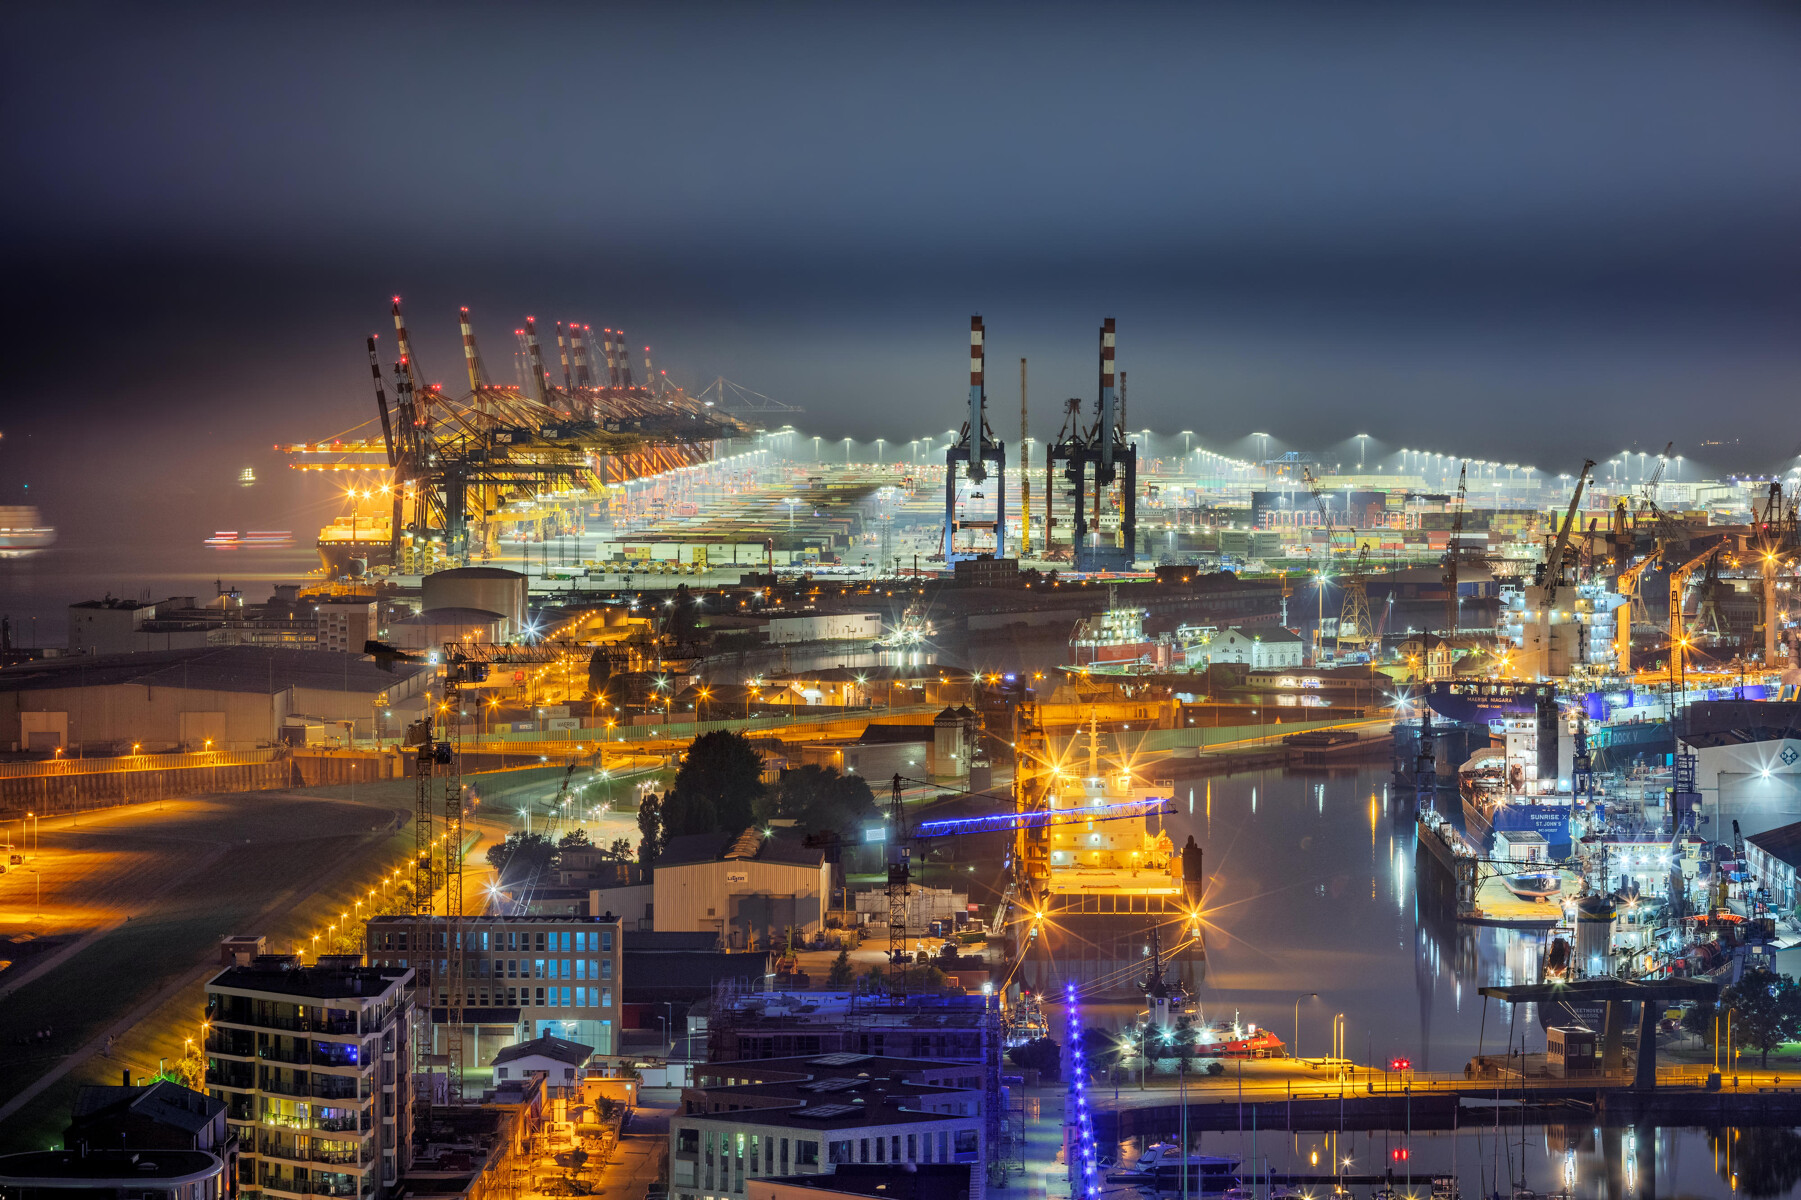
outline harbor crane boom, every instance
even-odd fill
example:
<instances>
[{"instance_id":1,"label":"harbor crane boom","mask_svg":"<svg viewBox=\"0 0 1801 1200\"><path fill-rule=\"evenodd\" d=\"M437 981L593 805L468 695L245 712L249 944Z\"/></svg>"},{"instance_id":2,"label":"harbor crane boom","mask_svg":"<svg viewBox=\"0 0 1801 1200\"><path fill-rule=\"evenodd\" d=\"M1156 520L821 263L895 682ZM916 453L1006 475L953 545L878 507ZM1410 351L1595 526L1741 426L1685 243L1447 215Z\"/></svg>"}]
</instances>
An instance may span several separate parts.
<instances>
[{"instance_id":1,"label":"harbor crane boom","mask_svg":"<svg viewBox=\"0 0 1801 1200\"><path fill-rule=\"evenodd\" d=\"M1554 543L1547 554L1540 579L1536 639L1533 655L1538 665L1538 676L1551 674L1552 657L1551 646L1551 620L1556 598L1567 564L1576 516L1590 474L1595 464L1593 460L1585 460L1576 480L1568 507Z\"/></svg>"},{"instance_id":2,"label":"harbor crane boom","mask_svg":"<svg viewBox=\"0 0 1801 1200\"><path fill-rule=\"evenodd\" d=\"M1672 671L1680 675L1686 668L1686 653L1688 640L1683 623L1684 597L1688 581L1692 574L1720 553L1724 546L1723 541L1691 558L1670 572L1669 580L1669 607L1668 624Z\"/></svg>"},{"instance_id":3,"label":"harbor crane boom","mask_svg":"<svg viewBox=\"0 0 1801 1200\"><path fill-rule=\"evenodd\" d=\"M1623 600L1615 612L1616 627L1615 648L1618 672L1626 677L1631 675L1631 637L1634 607L1639 603L1639 585L1642 574L1659 559L1662 549L1661 543L1656 550L1620 573L1614 587Z\"/></svg>"}]
</instances>

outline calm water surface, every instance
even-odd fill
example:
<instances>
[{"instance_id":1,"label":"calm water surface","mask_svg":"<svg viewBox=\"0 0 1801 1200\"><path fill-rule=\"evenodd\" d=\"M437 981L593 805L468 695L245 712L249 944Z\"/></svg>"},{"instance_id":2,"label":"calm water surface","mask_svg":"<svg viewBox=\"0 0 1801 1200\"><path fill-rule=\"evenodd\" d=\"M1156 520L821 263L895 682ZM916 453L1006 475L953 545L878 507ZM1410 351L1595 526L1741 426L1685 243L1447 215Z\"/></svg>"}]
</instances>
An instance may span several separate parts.
<instances>
[{"instance_id":1,"label":"calm water surface","mask_svg":"<svg viewBox=\"0 0 1801 1200\"><path fill-rule=\"evenodd\" d=\"M1296 1038L1296 1000L1299 1004L1299 1052L1311 1056L1327 1052L1333 1016L1344 1013L1347 1052L1360 1062L1407 1056L1422 1070L1459 1072L1476 1053L1504 1051L1510 1039L1542 1052L1545 1040L1533 1008L1482 1001L1478 987L1537 980L1542 934L1460 925L1417 903L1413 822L1397 816L1386 769L1374 764L1329 775L1263 771L1179 782L1169 830L1178 846L1190 832L1205 849L1209 883L1208 972L1198 1000L1207 1020L1232 1017L1272 1028L1287 1042ZM1201 1134L1204 1152L1236 1155L1277 1172L1313 1173L1337 1156L1352 1158L1356 1172L1382 1172L1402 1149L1415 1173L1456 1171L1467 1197L1503 1193L1522 1178L1540 1193L1570 1187L1575 1196L1648 1196L1663 1196L1790 1195L1801 1180L1801 1137L1788 1130L1743 1130L1735 1136L1737 1189L1725 1179L1727 1142L1701 1130L1659 1129L1646 1147L1629 1131L1573 1127L1512 1129L1423 1134ZM1118 1026L1130 1015L1122 1009L1092 1012L1094 1023Z\"/></svg>"}]
</instances>

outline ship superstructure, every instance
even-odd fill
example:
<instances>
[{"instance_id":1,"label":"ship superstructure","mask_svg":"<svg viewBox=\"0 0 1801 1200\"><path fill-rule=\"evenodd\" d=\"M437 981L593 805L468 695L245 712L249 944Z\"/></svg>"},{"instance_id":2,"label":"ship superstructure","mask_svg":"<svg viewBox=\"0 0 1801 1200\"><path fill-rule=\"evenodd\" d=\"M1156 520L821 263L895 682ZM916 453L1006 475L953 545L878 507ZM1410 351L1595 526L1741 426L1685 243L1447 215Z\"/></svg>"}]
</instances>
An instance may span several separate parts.
<instances>
[{"instance_id":1,"label":"ship superstructure","mask_svg":"<svg viewBox=\"0 0 1801 1200\"><path fill-rule=\"evenodd\" d=\"M1167 981L1191 995L1205 976L1203 853L1191 836L1179 848L1162 825L1169 789L1146 783L1130 771L1101 764L1092 729L1086 767L1055 765L1044 751L1043 732L1027 727L1015 740L1022 750L1017 774L1022 821L1015 856L1020 984L1055 995L1072 982L1091 1000L1142 1000L1146 958L1154 942L1161 948Z\"/></svg>"}]
</instances>

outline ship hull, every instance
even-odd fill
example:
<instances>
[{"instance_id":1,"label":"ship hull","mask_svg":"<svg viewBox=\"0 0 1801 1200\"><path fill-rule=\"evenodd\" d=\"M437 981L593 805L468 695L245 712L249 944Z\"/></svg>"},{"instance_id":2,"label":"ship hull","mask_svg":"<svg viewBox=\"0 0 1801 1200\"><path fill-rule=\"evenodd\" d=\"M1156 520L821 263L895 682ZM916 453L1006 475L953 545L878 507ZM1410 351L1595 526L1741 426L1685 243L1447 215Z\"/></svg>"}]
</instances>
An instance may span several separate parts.
<instances>
[{"instance_id":1,"label":"ship hull","mask_svg":"<svg viewBox=\"0 0 1801 1200\"><path fill-rule=\"evenodd\" d=\"M351 574L351 566L354 560L362 560L366 566L391 566L393 562L392 547L388 541L354 540L334 540L329 541L321 540L318 544L322 565L329 576L335 577Z\"/></svg>"},{"instance_id":2,"label":"ship hull","mask_svg":"<svg viewBox=\"0 0 1801 1200\"><path fill-rule=\"evenodd\" d=\"M1051 896L1038 936L1030 938L1019 972L1020 984L1045 994L1058 995L1072 982L1088 1002L1143 1002L1143 982L1150 965L1151 930L1157 929L1167 983L1179 982L1190 995L1205 979L1207 962L1204 941L1199 933L1190 934L1191 917L1180 897L1087 895L1071 894ZM1111 902L1130 911L1093 911Z\"/></svg>"}]
</instances>

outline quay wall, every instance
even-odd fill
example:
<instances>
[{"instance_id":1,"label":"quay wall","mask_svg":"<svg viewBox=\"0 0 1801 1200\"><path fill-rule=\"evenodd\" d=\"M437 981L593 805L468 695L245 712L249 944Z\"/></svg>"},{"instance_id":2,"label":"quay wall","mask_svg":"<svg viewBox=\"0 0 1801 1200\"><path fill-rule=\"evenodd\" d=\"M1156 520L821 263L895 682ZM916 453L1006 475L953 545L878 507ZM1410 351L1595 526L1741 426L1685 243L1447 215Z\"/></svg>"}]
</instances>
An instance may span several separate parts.
<instances>
[{"instance_id":1,"label":"quay wall","mask_svg":"<svg viewBox=\"0 0 1801 1200\"><path fill-rule=\"evenodd\" d=\"M1776 1087L1729 1089L1605 1087L1538 1089L1510 1092L1498 1106L1477 1088L1466 1097L1454 1089L1402 1093L1394 1092L1261 1099L1191 1102L1186 1106L1188 1129L1198 1131L1444 1130L1491 1125L1589 1123L1614 1127L1649 1123L1664 1126L1801 1126L1801 1087ZM1096 1140L1109 1145L1132 1138L1161 1139L1182 1127L1182 1105L1169 1103L1094 1112Z\"/></svg>"}]
</instances>

